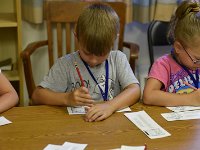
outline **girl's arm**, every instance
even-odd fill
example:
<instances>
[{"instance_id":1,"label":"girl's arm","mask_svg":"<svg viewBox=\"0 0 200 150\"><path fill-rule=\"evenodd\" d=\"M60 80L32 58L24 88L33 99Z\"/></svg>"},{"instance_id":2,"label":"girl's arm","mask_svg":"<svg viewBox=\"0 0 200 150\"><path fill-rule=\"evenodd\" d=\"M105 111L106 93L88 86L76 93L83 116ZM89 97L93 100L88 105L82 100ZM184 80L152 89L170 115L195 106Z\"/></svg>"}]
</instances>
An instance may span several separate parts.
<instances>
[{"instance_id":1,"label":"girl's arm","mask_svg":"<svg viewBox=\"0 0 200 150\"><path fill-rule=\"evenodd\" d=\"M19 99L17 94L15 90L5 76L1 73L0 74L0 113L1 113L13 107L18 103Z\"/></svg>"},{"instance_id":2,"label":"girl's arm","mask_svg":"<svg viewBox=\"0 0 200 150\"><path fill-rule=\"evenodd\" d=\"M143 96L143 102L148 105L168 106L176 106L191 105L196 106L200 105L200 89L189 94L183 94L171 93L163 91L160 90L162 86L162 82L161 82L158 80L153 78L149 78L145 86Z\"/></svg>"}]
</instances>

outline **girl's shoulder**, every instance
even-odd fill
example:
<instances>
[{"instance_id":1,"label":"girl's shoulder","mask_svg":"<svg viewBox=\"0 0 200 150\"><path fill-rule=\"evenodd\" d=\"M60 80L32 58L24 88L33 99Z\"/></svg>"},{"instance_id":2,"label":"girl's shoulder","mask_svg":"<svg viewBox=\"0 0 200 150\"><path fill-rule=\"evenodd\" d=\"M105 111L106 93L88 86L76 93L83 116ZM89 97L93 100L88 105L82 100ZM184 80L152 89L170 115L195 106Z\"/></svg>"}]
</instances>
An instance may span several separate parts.
<instances>
[{"instance_id":1,"label":"girl's shoulder","mask_svg":"<svg viewBox=\"0 0 200 150\"><path fill-rule=\"evenodd\" d=\"M177 63L173 58L171 54L166 54L162 56L157 59L156 59L154 63L158 63L161 64L159 63L164 64L173 65L171 64L175 65L179 65Z\"/></svg>"}]
</instances>

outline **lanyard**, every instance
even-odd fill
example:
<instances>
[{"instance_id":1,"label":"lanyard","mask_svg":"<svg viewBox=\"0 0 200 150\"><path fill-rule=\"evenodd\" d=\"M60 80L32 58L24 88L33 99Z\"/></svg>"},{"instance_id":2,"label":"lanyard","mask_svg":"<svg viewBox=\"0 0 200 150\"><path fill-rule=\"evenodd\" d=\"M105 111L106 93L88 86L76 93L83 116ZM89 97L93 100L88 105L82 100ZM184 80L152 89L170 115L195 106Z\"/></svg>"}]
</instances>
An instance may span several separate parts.
<instances>
[{"instance_id":1,"label":"lanyard","mask_svg":"<svg viewBox=\"0 0 200 150\"><path fill-rule=\"evenodd\" d=\"M102 96L105 102L106 100L107 102L108 94L108 84L109 70L108 60L106 58L105 66L106 76L105 87L105 91L104 93L101 87L100 87L96 79L90 69L88 64L83 60L82 60L90 75L95 82L98 86L101 92Z\"/></svg>"},{"instance_id":2,"label":"lanyard","mask_svg":"<svg viewBox=\"0 0 200 150\"><path fill-rule=\"evenodd\" d=\"M198 90L199 86L198 88L199 78L199 71L197 68L195 72L196 80L192 74L185 66L181 65L181 66L188 74L192 80L195 85L195 86Z\"/></svg>"},{"instance_id":3,"label":"lanyard","mask_svg":"<svg viewBox=\"0 0 200 150\"><path fill-rule=\"evenodd\" d=\"M171 52L173 59L187 72L194 84L197 89L200 87L198 86L199 80L199 71L197 68L195 72L196 80L193 75L187 68L187 67L184 66L178 62L173 52L173 48L171 51Z\"/></svg>"}]
</instances>

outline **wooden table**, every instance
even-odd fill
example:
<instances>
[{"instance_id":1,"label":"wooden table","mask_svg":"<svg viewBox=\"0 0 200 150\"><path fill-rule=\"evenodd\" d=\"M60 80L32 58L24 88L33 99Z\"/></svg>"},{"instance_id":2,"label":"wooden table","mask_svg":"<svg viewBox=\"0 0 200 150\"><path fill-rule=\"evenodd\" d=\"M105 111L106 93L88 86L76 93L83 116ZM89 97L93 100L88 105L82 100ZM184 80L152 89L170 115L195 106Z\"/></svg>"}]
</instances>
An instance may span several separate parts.
<instances>
[{"instance_id":1,"label":"wooden table","mask_svg":"<svg viewBox=\"0 0 200 150\"><path fill-rule=\"evenodd\" d=\"M0 127L0 150L41 150L49 144L63 144L65 141L79 143L88 144L87 149L110 149L119 148L123 145L136 146L140 146L146 143L149 150L195 150L200 149L200 120L178 121L168 122L159 114L166 112L170 112L169 110L163 107L146 106L139 103L132 107L133 111L145 110L155 121L171 134L171 136L159 139L150 139L131 122L121 113L115 113L109 118L103 121L90 123L83 120L84 115L68 115L65 107L42 106L15 107L0 115L3 116L14 123Z\"/></svg>"}]
</instances>

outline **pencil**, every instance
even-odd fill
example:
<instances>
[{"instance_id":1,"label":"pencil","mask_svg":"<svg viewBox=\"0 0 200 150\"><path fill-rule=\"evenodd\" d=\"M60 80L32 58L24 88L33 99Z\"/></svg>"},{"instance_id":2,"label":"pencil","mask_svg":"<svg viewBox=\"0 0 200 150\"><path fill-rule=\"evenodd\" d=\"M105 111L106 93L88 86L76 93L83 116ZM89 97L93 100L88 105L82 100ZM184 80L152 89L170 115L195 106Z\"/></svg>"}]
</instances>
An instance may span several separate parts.
<instances>
[{"instance_id":1,"label":"pencil","mask_svg":"<svg viewBox=\"0 0 200 150\"><path fill-rule=\"evenodd\" d=\"M195 90L196 90L198 89L187 82L184 81L184 84Z\"/></svg>"},{"instance_id":2,"label":"pencil","mask_svg":"<svg viewBox=\"0 0 200 150\"><path fill-rule=\"evenodd\" d=\"M81 86L84 86L85 88L84 82L79 69L77 63L78 62L74 62L74 63L76 70L81 82Z\"/></svg>"}]
</instances>

